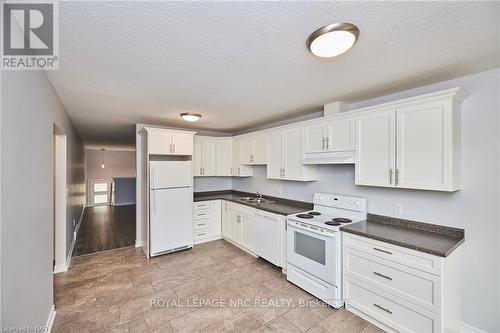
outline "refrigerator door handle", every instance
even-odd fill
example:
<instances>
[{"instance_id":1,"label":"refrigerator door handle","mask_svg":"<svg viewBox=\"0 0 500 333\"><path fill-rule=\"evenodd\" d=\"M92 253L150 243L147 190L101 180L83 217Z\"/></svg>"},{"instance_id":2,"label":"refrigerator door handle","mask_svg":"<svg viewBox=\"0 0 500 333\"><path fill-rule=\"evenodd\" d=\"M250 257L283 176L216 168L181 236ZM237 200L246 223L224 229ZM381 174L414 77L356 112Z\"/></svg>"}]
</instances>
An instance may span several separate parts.
<instances>
[{"instance_id":1,"label":"refrigerator door handle","mask_svg":"<svg viewBox=\"0 0 500 333\"><path fill-rule=\"evenodd\" d=\"M155 191L151 191L151 193L152 197L153 197L151 201L152 201L153 207L153 213L157 214L156 213L156 196Z\"/></svg>"}]
</instances>

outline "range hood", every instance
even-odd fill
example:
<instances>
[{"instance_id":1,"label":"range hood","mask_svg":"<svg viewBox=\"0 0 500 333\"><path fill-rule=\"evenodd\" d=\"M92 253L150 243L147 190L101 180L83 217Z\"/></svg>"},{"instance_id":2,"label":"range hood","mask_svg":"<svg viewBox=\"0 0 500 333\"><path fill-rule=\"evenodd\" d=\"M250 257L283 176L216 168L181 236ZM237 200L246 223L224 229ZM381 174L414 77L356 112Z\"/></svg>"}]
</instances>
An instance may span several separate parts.
<instances>
[{"instance_id":1,"label":"range hood","mask_svg":"<svg viewBox=\"0 0 500 333\"><path fill-rule=\"evenodd\" d=\"M347 151L327 151L312 153L305 153L303 159L303 164L355 164L355 150L349 150Z\"/></svg>"}]
</instances>

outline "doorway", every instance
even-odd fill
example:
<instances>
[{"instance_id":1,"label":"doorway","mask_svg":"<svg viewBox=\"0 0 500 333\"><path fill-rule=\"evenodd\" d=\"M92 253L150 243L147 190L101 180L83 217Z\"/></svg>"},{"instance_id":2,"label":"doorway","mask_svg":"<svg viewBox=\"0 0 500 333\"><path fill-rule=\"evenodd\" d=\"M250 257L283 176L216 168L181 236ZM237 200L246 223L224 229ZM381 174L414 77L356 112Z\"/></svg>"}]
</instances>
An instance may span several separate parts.
<instances>
[{"instance_id":1,"label":"doorway","mask_svg":"<svg viewBox=\"0 0 500 333\"><path fill-rule=\"evenodd\" d=\"M67 171L67 149L66 135L60 134L60 131L54 126L54 141L53 148L54 154L54 159L53 163L54 167L54 193L54 207L53 211L54 221L54 256L53 263L54 273L62 272L67 270L66 245L66 209L67 187L66 181Z\"/></svg>"}]
</instances>

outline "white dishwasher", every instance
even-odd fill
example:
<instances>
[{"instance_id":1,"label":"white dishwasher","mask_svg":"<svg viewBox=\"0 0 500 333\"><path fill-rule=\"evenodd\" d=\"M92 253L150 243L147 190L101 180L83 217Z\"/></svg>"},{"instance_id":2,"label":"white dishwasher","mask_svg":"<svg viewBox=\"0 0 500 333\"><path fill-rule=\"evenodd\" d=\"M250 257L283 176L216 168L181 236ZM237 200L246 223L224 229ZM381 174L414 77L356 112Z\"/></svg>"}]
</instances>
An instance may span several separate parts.
<instances>
[{"instance_id":1,"label":"white dishwasher","mask_svg":"<svg viewBox=\"0 0 500 333\"><path fill-rule=\"evenodd\" d=\"M277 266L280 266L280 254L281 250L280 235L280 217L274 214L259 210L257 210L255 222L255 253L259 256Z\"/></svg>"}]
</instances>

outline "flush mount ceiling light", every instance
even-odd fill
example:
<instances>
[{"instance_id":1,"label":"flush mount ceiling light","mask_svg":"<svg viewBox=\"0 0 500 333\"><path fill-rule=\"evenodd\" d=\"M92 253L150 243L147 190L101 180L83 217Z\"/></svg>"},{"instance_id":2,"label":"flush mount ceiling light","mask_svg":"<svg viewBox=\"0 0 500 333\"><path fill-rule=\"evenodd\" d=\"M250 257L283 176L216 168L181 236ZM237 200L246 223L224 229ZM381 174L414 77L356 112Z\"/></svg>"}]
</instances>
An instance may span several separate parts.
<instances>
[{"instance_id":1,"label":"flush mount ceiling light","mask_svg":"<svg viewBox=\"0 0 500 333\"><path fill-rule=\"evenodd\" d=\"M180 115L182 119L187 121L192 122L198 121L201 117L201 114L197 113L193 113L187 112L189 113L181 113Z\"/></svg>"},{"instance_id":2,"label":"flush mount ceiling light","mask_svg":"<svg viewBox=\"0 0 500 333\"><path fill-rule=\"evenodd\" d=\"M348 23L335 23L320 28L314 31L308 38L306 43L309 50L315 55L319 57L324 57L324 58L337 56L349 50L355 43L359 35L359 29L355 25Z\"/></svg>"}]
</instances>

